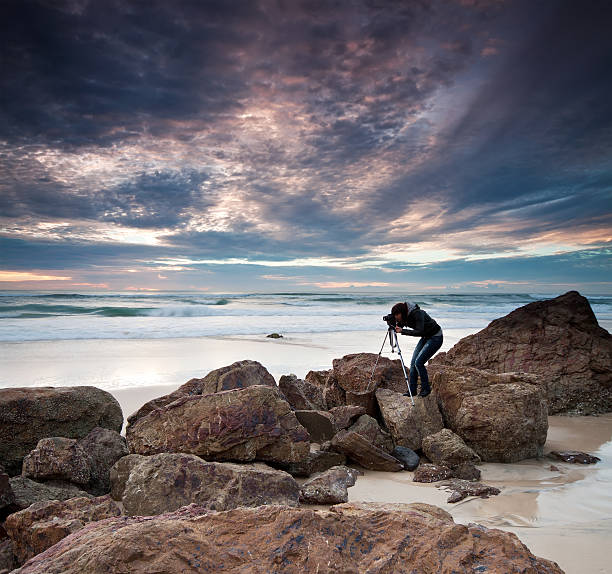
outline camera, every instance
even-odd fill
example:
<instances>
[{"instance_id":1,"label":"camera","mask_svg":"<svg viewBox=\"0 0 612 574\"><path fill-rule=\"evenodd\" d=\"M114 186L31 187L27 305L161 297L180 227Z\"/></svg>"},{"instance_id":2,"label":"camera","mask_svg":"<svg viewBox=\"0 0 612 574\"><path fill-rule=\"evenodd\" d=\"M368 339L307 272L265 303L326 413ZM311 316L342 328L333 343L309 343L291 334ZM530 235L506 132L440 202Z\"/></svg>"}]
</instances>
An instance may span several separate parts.
<instances>
[{"instance_id":1,"label":"camera","mask_svg":"<svg viewBox=\"0 0 612 574\"><path fill-rule=\"evenodd\" d=\"M388 324L389 328L395 328L397 324L395 317L391 314L389 314L382 317L383 321L384 321Z\"/></svg>"}]
</instances>

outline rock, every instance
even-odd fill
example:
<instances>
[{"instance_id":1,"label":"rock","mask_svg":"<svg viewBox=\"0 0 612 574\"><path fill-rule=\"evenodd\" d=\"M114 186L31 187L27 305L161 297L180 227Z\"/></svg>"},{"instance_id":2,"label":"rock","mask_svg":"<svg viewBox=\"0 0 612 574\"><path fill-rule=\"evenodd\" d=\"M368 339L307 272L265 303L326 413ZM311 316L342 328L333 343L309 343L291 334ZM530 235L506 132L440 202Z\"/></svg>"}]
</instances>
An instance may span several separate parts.
<instances>
[{"instance_id":1,"label":"rock","mask_svg":"<svg viewBox=\"0 0 612 574\"><path fill-rule=\"evenodd\" d=\"M275 467L279 468L289 473L293 476L309 476L315 473L322 472L336 466L344 465L346 462L346 456L340 453L320 448L317 445L311 444L311 449L307 458L302 461L284 464L282 463L275 463Z\"/></svg>"},{"instance_id":2,"label":"rock","mask_svg":"<svg viewBox=\"0 0 612 574\"><path fill-rule=\"evenodd\" d=\"M319 443L329 440L335 435L335 430L333 416L326 411L304 410L295 410L295 416L299 422L308 432L312 441Z\"/></svg>"},{"instance_id":3,"label":"rock","mask_svg":"<svg viewBox=\"0 0 612 574\"><path fill-rule=\"evenodd\" d=\"M326 402L323 395L324 387L303 380L292 374L281 376L279 383L279 388L288 402L294 410L326 410Z\"/></svg>"},{"instance_id":4,"label":"rock","mask_svg":"<svg viewBox=\"0 0 612 574\"><path fill-rule=\"evenodd\" d=\"M110 470L116 461L129 454L129 452L125 438L115 431L98 427L91 431L88 435L79 441L79 446L89 455L91 462L91 478L87 490L97 495L107 494L110 490Z\"/></svg>"},{"instance_id":5,"label":"rock","mask_svg":"<svg viewBox=\"0 0 612 574\"><path fill-rule=\"evenodd\" d=\"M451 469L465 462L480 463L480 457L469 447L465 443L461 438L450 430L445 428L434 434L423 439L422 448L424 454L435 464L446 466Z\"/></svg>"},{"instance_id":6,"label":"rock","mask_svg":"<svg viewBox=\"0 0 612 574\"><path fill-rule=\"evenodd\" d=\"M452 467L453 477L460 479L471 481L476 481L480 480L481 476L481 471L475 466L473 462L464 462L460 464Z\"/></svg>"},{"instance_id":7,"label":"rock","mask_svg":"<svg viewBox=\"0 0 612 574\"><path fill-rule=\"evenodd\" d=\"M551 451L550 456L558 460L574 464L594 464L600 461L601 459L597 457L584 452L576 451Z\"/></svg>"},{"instance_id":8,"label":"rock","mask_svg":"<svg viewBox=\"0 0 612 574\"><path fill-rule=\"evenodd\" d=\"M442 416L438 407L434 392L424 398L416 397L414 407L409 397L405 397L400 393L385 389L377 389L376 398L385 424L391 434L395 445L404 446L416 451L421 449L423 438L439 431L444 427Z\"/></svg>"},{"instance_id":9,"label":"rock","mask_svg":"<svg viewBox=\"0 0 612 574\"><path fill-rule=\"evenodd\" d=\"M123 492L123 507L128 515L148 515L161 514L194 503L215 510L226 510L242 506L257 506L267 504L281 504L291 506L297 506L299 497L299 486L292 476L282 471L245 465L225 463L206 462L194 455L163 453L144 458L132 467Z\"/></svg>"},{"instance_id":10,"label":"rock","mask_svg":"<svg viewBox=\"0 0 612 574\"><path fill-rule=\"evenodd\" d=\"M304 483L300 489L300 503L307 504L318 504L322 505L343 503L348 501L348 487L353 486L357 480L358 472L345 466L338 466L330 469Z\"/></svg>"},{"instance_id":11,"label":"rock","mask_svg":"<svg viewBox=\"0 0 612 574\"><path fill-rule=\"evenodd\" d=\"M132 454L123 457L120 459L111 467L109 475L111 485L110 494L113 499L120 502L123 498L125 486L132 470L136 466L146 459L145 455Z\"/></svg>"},{"instance_id":12,"label":"rock","mask_svg":"<svg viewBox=\"0 0 612 574\"><path fill-rule=\"evenodd\" d=\"M2 511L4 508L14 504L15 502L15 495L12 489L9 476L2 469L0 466L0 516L2 515Z\"/></svg>"},{"instance_id":13,"label":"rock","mask_svg":"<svg viewBox=\"0 0 612 574\"><path fill-rule=\"evenodd\" d=\"M90 483L92 462L88 453L83 450L77 440L63 437L48 437L40 440L35 449L23 459L23 476L29 478L40 481L51 480L67 481L79 485L86 485Z\"/></svg>"},{"instance_id":14,"label":"rock","mask_svg":"<svg viewBox=\"0 0 612 574\"><path fill-rule=\"evenodd\" d=\"M413 471L419 466L420 460L419 455L409 448L400 446L396 446L391 453L392 456L401 462L405 470Z\"/></svg>"},{"instance_id":15,"label":"rock","mask_svg":"<svg viewBox=\"0 0 612 574\"><path fill-rule=\"evenodd\" d=\"M5 522L6 531L13 542L13 549L18 562L21 563L49 548L70 534L82 528L85 524L121 515L120 507L107 495L99 498L75 498L65 501L47 501L35 503L26 509L10 515Z\"/></svg>"},{"instance_id":16,"label":"rock","mask_svg":"<svg viewBox=\"0 0 612 574\"><path fill-rule=\"evenodd\" d=\"M278 339L283 338L283 336L277 333L271 333L266 336L267 338Z\"/></svg>"},{"instance_id":17,"label":"rock","mask_svg":"<svg viewBox=\"0 0 612 574\"><path fill-rule=\"evenodd\" d=\"M15 507L18 509L24 509L37 502L53 500L57 500L61 501L77 497L93 498L93 496L71 483L54 481L44 483L40 483L24 477L20 476L9 479L11 486L15 495Z\"/></svg>"},{"instance_id":18,"label":"rock","mask_svg":"<svg viewBox=\"0 0 612 574\"><path fill-rule=\"evenodd\" d=\"M11 388L0 389L0 460L9 476L21 474L23 457L35 448L40 439L53 436L61 436L71 438L83 438L95 427L102 427L120 432L123 424L123 416L118 402L110 393L88 386L73 387Z\"/></svg>"},{"instance_id":19,"label":"rock","mask_svg":"<svg viewBox=\"0 0 612 574\"><path fill-rule=\"evenodd\" d=\"M346 393L335 378L331 369L326 371L309 371L304 380L315 385L319 385L322 389L323 397L325 402L325 406L328 410L340 406L346 406Z\"/></svg>"},{"instance_id":20,"label":"rock","mask_svg":"<svg viewBox=\"0 0 612 574\"><path fill-rule=\"evenodd\" d=\"M256 574L279 572L385 572L425 574L474 571L508 573L563 574L554 562L535 557L514 534L476 525L455 524L451 516L442 510L425 504L389 505L343 504L325 510L271 506L240 508L226 512L212 512L197 506L189 506L170 514L152 517L121 517L90 524L32 560L14 574L98 574L127 571L137 574L156 572L249 572Z\"/></svg>"},{"instance_id":21,"label":"rock","mask_svg":"<svg viewBox=\"0 0 612 574\"><path fill-rule=\"evenodd\" d=\"M439 353L429 365L467 366L499 373L520 371L542 376L540 380L547 396L549 414L574 411L590 414L612 411L612 338L608 332L599 326L587 299L574 290L554 299L530 303L493 322L483 330L460 340L448 353Z\"/></svg>"},{"instance_id":22,"label":"rock","mask_svg":"<svg viewBox=\"0 0 612 574\"><path fill-rule=\"evenodd\" d=\"M156 409L165 407L181 397L211 394L223 391L257 385L276 387L275 380L265 367L256 361L244 360L212 371L203 378L196 378L192 379L168 395L156 398L142 406L137 412L128 417L128 427L144 416Z\"/></svg>"},{"instance_id":23,"label":"rock","mask_svg":"<svg viewBox=\"0 0 612 574\"><path fill-rule=\"evenodd\" d=\"M466 367L458 368L444 367L433 374L434 389L447 426L464 440L485 462L513 462L542 455L548 427L547 407L544 392L531 375L510 373L496 374Z\"/></svg>"},{"instance_id":24,"label":"rock","mask_svg":"<svg viewBox=\"0 0 612 574\"><path fill-rule=\"evenodd\" d=\"M258 460L288 463L306 459L309 451L309 437L307 432L298 422L288 403L282 399L277 388L265 386L253 386L242 389L231 390L208 395L184 397L139 419L127 428L127 440L131 453L148 455L164 452L176 452L196 454L208 460L225 461L249 461Z\"/></svg>"},{"instance_id":25,"label":"rock","mask_svg":"<svg viewBox=\"0 0 612 574\"><path fill-rule=\"evenodd\" d=\"M0 574L7 574L17 567L17 564L15 563L13 543L9 538L0 541Z\"/></svg>"},{"instance_id":26,"label":"rock","mask_svg":"<svg viewBox=\"0 0 612 574\"><path fill-rule=\"evenodd\" d=\"M402 464L396 459L384 451L377 447L361 435L353 431L343 430L336 434L331 442L335 450L342 453L363 467L368 469L394 472L403 470Z\"/></svg>"},{"instance_id":27,"label":"rock","mask_svg":"<svg viewBox=\"0 0 612 574\"><path fill-rule=\"evenodd\" d=\"M389 434L381 429L376 419L364 413L349 429L349 431L357 432L378 448L388 453L390 453L393 449L393 442Z\"/></svg>"},{"instance_id":28,"label":"rock","mask_svg":"<svg viewBox=\"0 0 612 574\"><path fill-rule=\"evenodd\" d=\"M451 494L447 501L449 503L455 503L469 496L476 496L482 498L487 498L492 495L496 495L500 493L499 489L481 483L468 481L455 478L451 480L441 485L441 486L448 490Z\"/></svg>"},{"instance_id":29,"label":"rock","mask_svg":"<svg viewBox=\"0 0 612 574\"><path fill-rule=\"evenodd\" d=\"M449 479L453 477L453 473L451 469L445 466L426 463L421 463L415 471L413 479L413 482L430 483Z\"/></svg>"},{"instance_id":30,"label":"rock","mask_svg":"<svg viewBox=\"0 0 612 574\"><path fill-rule=\"evenodd\" d=\"M357 418L366 413L366 408L356 405L347 405L345 406L340 406L329 409L329 413L332 415L336 432L348 428L354 423Z\"/></svg>"}]
</instances>

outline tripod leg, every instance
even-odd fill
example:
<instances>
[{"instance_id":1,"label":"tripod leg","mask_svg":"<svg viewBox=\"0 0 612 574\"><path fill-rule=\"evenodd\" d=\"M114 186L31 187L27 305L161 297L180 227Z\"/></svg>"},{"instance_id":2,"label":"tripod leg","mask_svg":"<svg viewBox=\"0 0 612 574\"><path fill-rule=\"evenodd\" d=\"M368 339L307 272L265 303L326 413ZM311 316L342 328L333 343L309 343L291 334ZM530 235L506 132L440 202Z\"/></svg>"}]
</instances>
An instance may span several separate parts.
<instances>
[{"instance_id":1,"label":"tripod leg","mask_svg":"<svg viewBox=\"0 0 612 574\"><path fill-rule=\"evenodd\" d=\"M410 387L409 379L406 370L404 362L397 338L397 333L393 332L395 339L395 345L397 348L398 354L400 358L402 368L405 380L407 384L408 390L412 405L415 405L412 393ZM390 336L391 338L391 331Z\"/></svg>"},{"instance_id":2,"label":"tripod leg","mask_svg":"<svg viewBox=\"0 0 612 574\"><path fill-rule=\"evenodd\" d=\"M380 358L385 344L388 336L390 341L391 346L393 347L391 339L390 329L385 336L376 360L374 367L373 367L369 382L368 383L368 388L369 388L372 381L375 370Z\"/></svg>"}]
</instances>

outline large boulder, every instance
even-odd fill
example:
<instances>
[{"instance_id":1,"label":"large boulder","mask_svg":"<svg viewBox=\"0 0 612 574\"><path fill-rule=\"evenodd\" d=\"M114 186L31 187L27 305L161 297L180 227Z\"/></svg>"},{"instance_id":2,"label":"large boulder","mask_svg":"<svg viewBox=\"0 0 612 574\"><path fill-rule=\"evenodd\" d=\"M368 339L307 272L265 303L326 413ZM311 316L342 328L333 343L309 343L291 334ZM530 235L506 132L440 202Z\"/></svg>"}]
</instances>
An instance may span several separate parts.
<instances>
[{"instance_id":1,"label":"large boulder","mask_svg":"<svg viewBox=\"0 0 612 574\"><path fill-rule=\"evenodd\" d=\"M381 429L376 419L366 414L364 414L357 419L357 420L348 430L360 434L370 442L383 451L390 453L394 449L393 441L389 433Z\"/></svg>"},{"instance_id":2,"label":"large boulder","mask_svg":"<svg viewBox=\"0 0 612 574\"><path fill-rule=\"evenodd\" d=\"M430 365L467 366L499 373L520 371L540 375L546 392L549 415L573 410L587 414L612 411L612 337L606 330L600 327L587 299L574 290L554 299L530 303L493 322L483 330L460 340L448 353L440 353L431 360Z\"/></svg>"},{"instance_id":3,"label":"large boulder","mask_svg":"<svg viewBox=\"0 0 612 574\"><path fill-rule=\"evenodd\" d=\"M547 405L544 391L532 375L508 373L496 374L467 367L459 368L444 367L433 375L433 386L447 427L462 438L485 462L514 462L527 458L541 456L546 439L548 426Z\"/></svg>"},{"instance_id":4,"label":"large boulder","mask_svg":"<svg viewBox=\"0 0 612 574\"><path fill-rule=\"evenodd\" d=\"M227 510L242 506L257 506L267 504L282 504L290 506L297 506L299 497L299 486L293 477L285 472L264 467L226 463L207 462L194 455L184 454L163 453L143 458L132 467L123 490L122 499L125 512L130 515L150 515L173 511L183 506L193 503L215 510Z\"/></svg>"},{"instance_id":5,"label":"large boulder","mask_svg":"<svg viewBox=\"0 0 612 574\"><path fill-rule=\"evenodd\" d=\"M37 502L53 500L57 500L61 501L79 497L92 498L92 496L72 483L56 481L40 483L22 476L10 478L10 483L15 497L14 506L18 509L24 509Z\"/></svg>"},{"instance_id":6,"label":"large boulder","mask_svg":"<svg viewBox=\"0 0 612 574\"><path fill-rule=\"evenodd\" d=\"M137 411L128 417L128 424L131 425L154 410L165 406L180 398L187 396L211 394L222 391L260 385L275 387L276 383L273 377L262 364L256 361L244 360L212 371L203 378L193 378L171 393L154 399L146 403Z\"/></svg>"},{"instance_id":7,"label":"large boulder","mask_svg":"<svg viewBox=\"0 0 612 574\"><path fill-rule=\"evenodd\" d=\"M375 394L383 420L391 435L396 446L404 446L416 451L421 449L423 439L428 436L441 430L445 426L433 392L425 398L415 397L413 406L411 399L391 390L385 389L378 389Z\"/></svg>"},{"instance_id":8,"label":"large boulder","mask_svg":"<svg viewBox=\"0 0 612 574\"><path fill-rule=\"evenodd\" d=\"M21 563L42 552L70 534L82 528L84 524L122 515L119 506L107 495L102 497L92 499L86 498L75 498L65 501L46 501L35 503L28 508L12 514L6 519L5 528L13 543L13 549L18 562Z\"/></svg>"},{"instance_id":9,"label":"large boulder","mask_svg":"<svg viewBox=\"0 0 612 574\"><path fill-rule=\"evenodd\" d=\"M265 386L253 386L245 388L205 395L184 397L139 419L127 429L127 439L130 451L135 454L151 455L164 452L189 453L214 461L251 461L255 460L285 462L295 462L307 458L309 450L309 434L299 423L289 405L281 396L277 388Z\"/></svg>"},{"instance_id":10,"label":"large boulder","mask_svg":"<svg viewBox=\"0 0 612 574\"><path fill-rule=\"evenodd\" d=\"M303 483L300 489L300 502L304 504L316 504L320 505L344 503L348 501L348 488L354 485L357 479L359 472L346 466L336 466Z\"/></svg>"},{"instance_id":11,"label":"large boulder","mask_svg":"<svg viewBox=\"0 0 612 574\"><path fill-rule=\"evenodd\" d=\"M340 406L344 406L347 404L346 399L346 393L343 388L339 385L334 375L333 370L326 370L324 371L309 371L305 378L306 382L319 386L322 390L325 406L328 410Z\"/></svg>"},{"instance_id":12,"label":"large boulder","mask_svg":"<svg viewBox=\"0 0 612 574\"><path fill-rule=\"evenodd\" d=\"M336 432L350 427L361 415L366 414L366 410L364 407L356 405L348 405L344 406L340 406L329 409L329 412L332 416Z\"/></svg>"},{"instance_id":13,"label":"large boulder","mask_svg":"<svg viewBox=\"0 0 612 574\"><path fill-rule=\"evenodd\" d=\"M12 574L104 574L129 570L133 574L156 572L248 572L255 574L278 572L381 572L433 574L443 572L491 572L543 574L562 574L562 570L553 562L534 556L514 534L473 524L468 525L456 524L448 513L434 506L415 503L407 505L339 505L326 510L280 506L264 506L257 508L240 508L225 512L213 512L197 506L189 506L167 515L148 517L121 517L90 524L32 560Z\"/></svg>"},{"instance_id":14,"label":"large boulder","mask_svg":"<svg viewBox=\"0 0 612 574\"><path fill-rule=\"evenodd\" d=\"M39 481L54 480L66 481L83 486L89 484L91 477L92 460L87 452L82 449L77 440L63 437L48 437L40 440L37 445L23 460L22 476Z\"/></svg>"},{"instance_id":15,"label":"large boulder","mask_svg":"<svg viewBox=\"0 0 612 574\"><path fill-rule=\"evenodd\" d=\"M445 428L438 432L423 439L422 449L424 454L434 463L440 465L444 465L453 469L467 462L476 463L480 463L480 457L469 447L465 443L460 437L449 429Z\"/></svg>"},{"instance_id":16,"label":"large boulder","mask_svg":"<svg viewBox=\"0 0 612 574\"><path fill-rule=\"evenodd\" d=\"M348 430L343 430L336 434L331 441L332 446L336 451L340 452L363 467L372 470L395 472L403 470L403 466L399 461L383 450L379 448L362 435L356 432Z\"/></svg>"},{"instance_id":17,"label":"large boulder","mask_svg":"<svg viewBox=\"0 0 612 574\"><path fill-rule=\"evenodd\" d=\"M327 406L324 396L324 387L298 378L297 375L282 375L279 381L279 388L291 406L295 410L326 410Z\"/></svg>"},{"instance_id":18,"label":"large boulder","mask_svg":"<svg viewBox=\"0 0 612 574\"><path fill-rule=\"evenodd\" d=\"M295 415L300 424L308 431L312 442L321 443L330 440L334 435L336 431L333 417L328 411L310 410L295 410Z\"/></svg>"},{"instance_id":19,"label":"large boulder","mask_svg":"<svg viewBox=\"0 0 612 574\"><path fill-rule=\"evenodd\" d=\"M312 442L310 451L307 457L301 461L289 463L277 463L273 466L284 470L293 476L308 477L313 474L325 471L335 466L344 465L346 462L346 456L340 453L330 450L324 448Z\"/></svg>"},{"instance_id":20,"label":"large boulder","mask_svg":"<svg viewBox=\"0 0 612 574\"><path fill-rule=\"evenodd\" d=\"M95 427L101 427L120 432L123 424L123 415L118 402L110 393L94 387L86 386L74 387L10 388L0 390L0 463L9 475L13 476L21 473L23 457L35 448L40 439L55 436L71 438L83 438Z\"/></svg>"}]
</instances>

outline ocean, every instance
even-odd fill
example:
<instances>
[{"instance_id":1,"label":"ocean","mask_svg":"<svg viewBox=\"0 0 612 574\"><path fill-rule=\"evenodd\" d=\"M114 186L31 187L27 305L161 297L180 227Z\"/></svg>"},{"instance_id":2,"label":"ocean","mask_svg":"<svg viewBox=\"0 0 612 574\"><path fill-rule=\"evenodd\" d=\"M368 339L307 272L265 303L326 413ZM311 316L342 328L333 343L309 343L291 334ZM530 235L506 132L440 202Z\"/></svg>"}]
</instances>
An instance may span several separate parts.
<instances>
[{"instance_id":1,"label":"ocean","mask_svg":"<svg viewBox=\"0 0 612 574\"><path fill-rule=\"evenodd\" d=\"M308 293L230 294L163 293L147 294L123 293L103 294L26 292L0 292L0 342L11 342L94 339L156 339L238 335L318 333L385 330L384 316L395 302L407 300L417 302L445 329L459 329L474 332L487 326L491 321L533 301L554 297L534 294L403 294ZM601 326L609 330L612 325L612 296L595 296L588 299Z\"/></svg>"}]
</instances>

